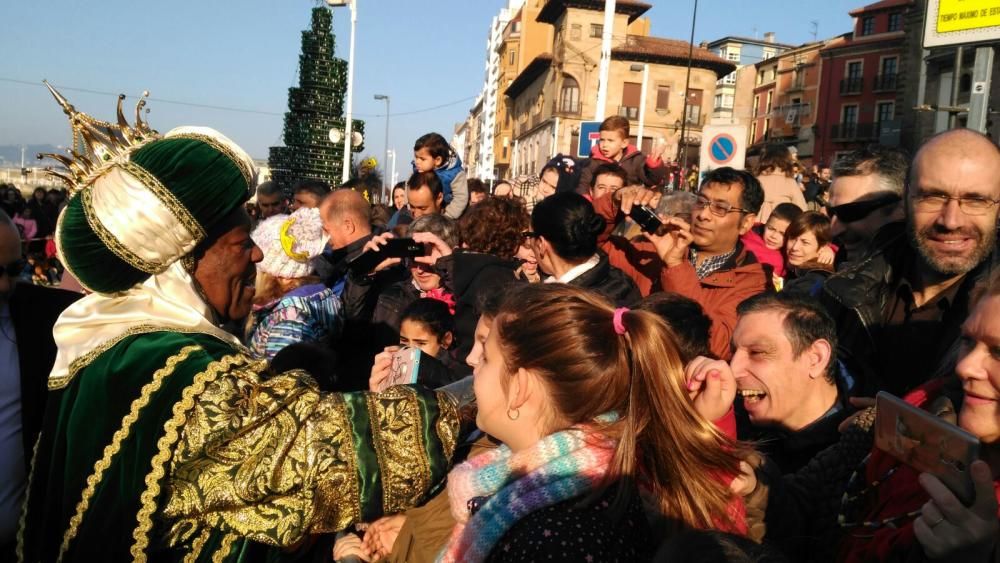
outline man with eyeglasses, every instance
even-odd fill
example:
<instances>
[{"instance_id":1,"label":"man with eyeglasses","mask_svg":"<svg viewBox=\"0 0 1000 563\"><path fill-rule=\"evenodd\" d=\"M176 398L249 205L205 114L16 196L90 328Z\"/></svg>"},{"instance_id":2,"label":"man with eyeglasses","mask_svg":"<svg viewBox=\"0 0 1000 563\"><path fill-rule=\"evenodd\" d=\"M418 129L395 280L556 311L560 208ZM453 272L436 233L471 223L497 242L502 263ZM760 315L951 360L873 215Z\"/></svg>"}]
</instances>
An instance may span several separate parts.
<instances>
[{"instance_id":1,"label":"man with eyeglasses","mask_svg":"<svg viewBox=\"0 0 1000 563\"><path fill-rule=\"evenodd\" d=\"M900 150L873 145L866 148L841 155L834 164L832 184L829 191L829 200L826 208L831 220L831 233L842 248L838 260L841 270L846 264L860 261L872 247L877 232L887 225L903 221L906 215L902 201L909 162L905 154Z\"/></svg>"},{"instance_id":2,"label":"man with eyeglasses","mask_svg":"<svg viewBox=\"0 0 1000 563\"><path fill-rule=\"evenodd\" d=\"M729 341L737 321L737 305L745 299L768 290L772 285L770 273L739 240L753 226L764 199L762 186L749 172L723 167L706 172L691 214L691 224L679 217L660 217L667 231L662 235L644 233L645 238L627 241L611 237L610 233L616 223L631 211L633 205L655 205L660 194L640 187L623 188L613 200L610 194L594 201L595 210L606 220L606 229L599 242L609 257L610 263L632 277L644 295L660 290L678 293L698 302L712 320L710 347L713 354L726 360L731 354ZM617 208L614 199L620 198Z\"/></svg>"},{"instance_id":3,"label":"man with eyeglasses","mask_svg":"<svg viewBox=\"0 0 1000 563\"><path fill-rule=\"evenodd\" d=\"M55 359L56 349L52 333L53 326L60 313L81 296L72 292L27 284L18 284L18 277L25 267L19 233L8 215L0 210L0 561L15 561L15 534L33 446L40 431L45 404L48 376Z\"/></svg>"},{"instance_id":4,"label":"man with eyeglasses","mask_svg":"<svg viewBox=\"0 0 1000 563\"><path fill-rule=\"evenodd\" d=\"M841 359L858 378L866 395L882 389L900 395L948 369L960 337L960 326L968 314L969 292L994 265L1000 197L1000 150L991 140L973 130L961 129L944 132L928 140L917 153L911 164L903 201L906 215L905 224L885 226L874 238L867 258L828 279L821 297L837 322Z\"/></svg>"}]
</instances>

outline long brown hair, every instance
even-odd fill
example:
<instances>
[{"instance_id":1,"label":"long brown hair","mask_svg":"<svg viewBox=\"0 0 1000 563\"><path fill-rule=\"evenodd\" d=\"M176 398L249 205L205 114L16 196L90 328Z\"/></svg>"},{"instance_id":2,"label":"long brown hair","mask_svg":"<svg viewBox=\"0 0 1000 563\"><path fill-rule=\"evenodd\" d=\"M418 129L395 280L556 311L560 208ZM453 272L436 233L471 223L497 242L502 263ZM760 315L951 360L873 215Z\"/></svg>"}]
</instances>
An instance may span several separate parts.
<instances>
[{"instance_id":1,"label":"long brown hair","mask_svg":"<svg viewBox=\"0 0 1000 563\"><path fill-rule=\"evenodd\" d=\"M680 525L706 529L723 525L730 519L728 508L733 497L723 477L739 475L739 459L745 456L743 447L727 437L696 411L686 392L684 373L674 333L658 315L644 311L627 311L621 317L627 333L619 336L613 326L615 308L601 297L582 289L560 284L536 284L518 288L501 307L494 323L507 368L512 373L522 367L539 375L551 397L551 431L587 422L604 413L618 412L618 420L597 428L618 443L605 485L628 480L641 480L651 493L661 514ZM619 487L617 505L629 494L628 487Z\"/></svg>"}]
</instances>

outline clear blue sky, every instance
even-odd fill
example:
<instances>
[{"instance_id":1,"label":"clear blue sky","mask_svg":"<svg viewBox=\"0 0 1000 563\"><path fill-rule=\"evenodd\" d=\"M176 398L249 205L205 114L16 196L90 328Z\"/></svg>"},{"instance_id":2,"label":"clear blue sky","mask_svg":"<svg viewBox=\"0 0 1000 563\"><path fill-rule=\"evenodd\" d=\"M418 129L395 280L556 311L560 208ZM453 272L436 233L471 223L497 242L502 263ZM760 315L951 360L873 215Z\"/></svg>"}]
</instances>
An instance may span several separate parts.
<instances>
[{"instance_id":1,"label":"clear blue sky","mask_svg":"<svg viewBox=\"0 0 1000 563\"><path fill-rule=\"evenodd\" d=\"M288 88L296 83L301 31L309 26L313 0L174 0L167 2L111 0L40 0L6 2L0 17L4 30L0 35L0 144L66 144L69 136L64 116L42 87L13 81L39 82L46 77L52 84L104 92L134 94L148 88L153 98L253 110L264 113L238 112L153 101L149 121L161 132L180 125L204 125L218 129L259 158L266 158L268 146L279 144ZM490 19L507 3L503 0L359 0L355 79L355 116L367 120L367 152L382 160L384 136L384 103L373 99L375 93L390 95L393 114L419 110L476 96L484 80L485 45ZM796 44L812 40L810 19L818 21L820 38L835 36L852 28L848 11L869 2L836 0L789 3L785 0L700 0L695 42L731 35L749 36L775 30L779 42ZM464 120L472 101L466 101L440 109L391 117L390 145L400 151L397 167L402 175L408 166L413 139L426 132L438 131L450 138L455 123ZM655 6L648 12L654 36L688 39L693 0L647 0ZM114 118L114 96L67 90L63 93L81 110L106 119ZM333 14L338 56L348 57L349 11L339 7Z\"/></svg>"}]
</instances>

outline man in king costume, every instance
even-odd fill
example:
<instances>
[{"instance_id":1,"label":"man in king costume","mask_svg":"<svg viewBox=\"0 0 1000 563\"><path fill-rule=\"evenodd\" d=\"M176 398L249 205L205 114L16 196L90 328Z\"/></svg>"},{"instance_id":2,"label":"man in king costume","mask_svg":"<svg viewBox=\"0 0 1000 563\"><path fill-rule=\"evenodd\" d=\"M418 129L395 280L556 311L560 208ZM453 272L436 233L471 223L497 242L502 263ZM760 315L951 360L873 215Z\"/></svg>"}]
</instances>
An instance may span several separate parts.
<instances>
[{"instance_id":1,"label":"man in king costume","mask_svg":"<svg viewBox=\"0 0 1000 563\"><path fill-rule=\"evenodd\" d=\"M134 127L125 122L119 97L117 124L98 121L79 112L50 87L71 121L74 137L73 158L50 154L69 169L62 176L74 193L59 219L55 240L67 269L92 293L65 311L53 330L59 352L50 379L45 424L35 451L19 535L18 554L21 561L217 561L298 560L312 557L317 537L417 505L441 487L460 428L455 400L444 392L399 385L382 394L323 394L304 371L274 374L221 327L247 316L253 295L255 263L263 257L249 236L250 219L242 207L255 188L255 169L248 155L228 139L209 129L180 127L160 137L141 120L142 100L137 107Z\"/></svg>"}]
</instances>

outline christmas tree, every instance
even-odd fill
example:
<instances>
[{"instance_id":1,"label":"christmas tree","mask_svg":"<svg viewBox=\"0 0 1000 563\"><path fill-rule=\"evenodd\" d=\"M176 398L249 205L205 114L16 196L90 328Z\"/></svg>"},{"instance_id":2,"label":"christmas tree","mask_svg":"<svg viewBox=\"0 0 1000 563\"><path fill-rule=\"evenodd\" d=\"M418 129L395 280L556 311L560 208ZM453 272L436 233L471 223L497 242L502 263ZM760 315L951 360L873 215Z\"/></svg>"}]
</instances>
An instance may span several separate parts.
<instances>
[{"instance_id":1,"label":"christmas tree","mask_svg":"<svg viewBox=\"0 0 1000 563\"><path fill-rule=\"evenodd\" d=\"M283 138L284 146L270 148L269 165L273 181L288 192L296 181L307 178L321 179L333 186L341 184L345 142L343 138L345 123L343 109L347 85L347 62L334 56L334 37L331 27L331 12L327 8L317 7L312 10L312 24L310 29L302 32L302 47L299 62L299 86L289 88L288 110L284 117ZM364 121L353 120L353 136L364 134ZM339 129L341 140L335 144L330 139L330 129ZM364 144L353 146L353 152L361 152Z\"/></svg>"}]
</instances>

